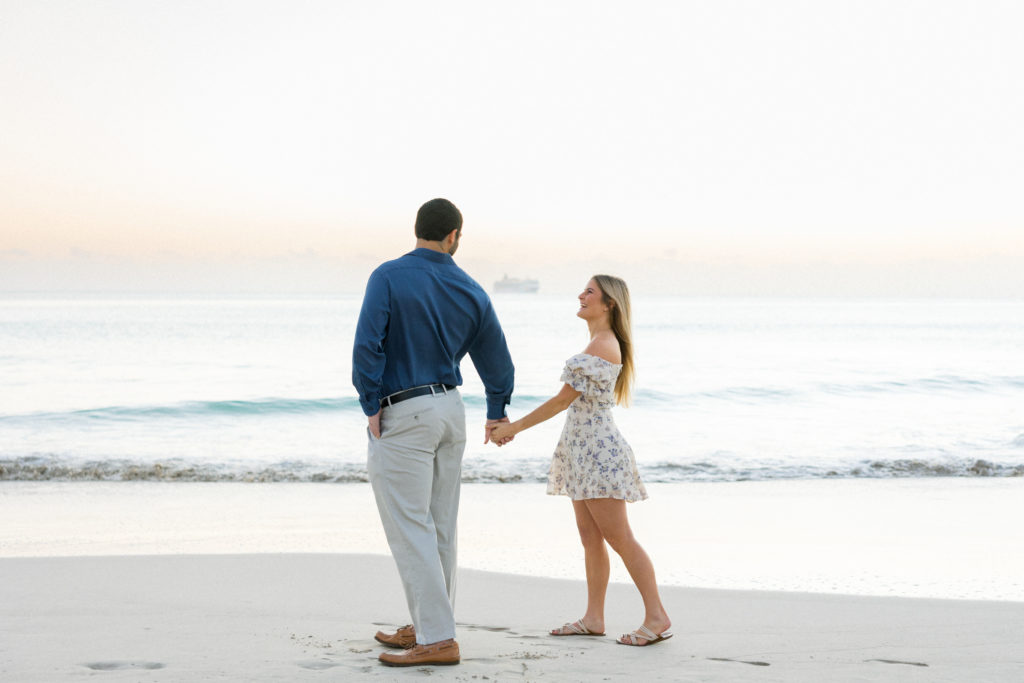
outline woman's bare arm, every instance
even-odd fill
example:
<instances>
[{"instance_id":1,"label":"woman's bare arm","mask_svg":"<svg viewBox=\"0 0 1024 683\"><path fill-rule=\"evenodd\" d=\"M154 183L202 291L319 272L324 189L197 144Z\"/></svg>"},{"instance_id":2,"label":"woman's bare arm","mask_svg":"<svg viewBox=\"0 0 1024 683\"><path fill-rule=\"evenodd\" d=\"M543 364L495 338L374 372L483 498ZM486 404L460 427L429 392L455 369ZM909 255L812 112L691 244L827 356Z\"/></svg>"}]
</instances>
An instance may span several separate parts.
<instances>
[{"instance_id":1,"label":"woman's bare arm","mask_svg":"<svg viewBox=\"0 0 1024 683\"><path fill-rule=\"evenodd\" d=\"M520 419L510 423L498 425L491 432L491 440L496 443L509 436L513 436L522 431L545 421L567 409L570 404L581 394L569 384L563 384L560 392Z\"/></svg>"}]
</instances>

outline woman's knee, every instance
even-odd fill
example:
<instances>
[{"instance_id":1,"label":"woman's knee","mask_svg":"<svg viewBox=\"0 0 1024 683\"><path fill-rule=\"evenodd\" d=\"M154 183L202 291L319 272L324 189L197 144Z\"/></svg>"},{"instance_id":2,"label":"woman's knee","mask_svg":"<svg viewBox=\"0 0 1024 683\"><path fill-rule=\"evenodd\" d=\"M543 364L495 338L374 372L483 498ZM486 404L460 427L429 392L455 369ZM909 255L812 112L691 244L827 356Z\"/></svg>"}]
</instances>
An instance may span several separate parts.
<instances>
[{"instance_id":1,"label":"woman's knee","mask_svg":"<svg viewBox=\"0 0 1024 683\"><path fill-rule=\"evenodd\" d=\"M630 529L627 528L623 530L607 531L604 534L604 538L615 552L621 555L625 552L629 551L635 547L637 543Z\"/></svg>"},{"instance_id":2,"label":"woman's knee","mask_svg":"<svg viewBox=\"0 0 1024 683\"><path fill-rule=\"evenodd\" d=\"M605 539L600 530L595 524L578 524L577 526L581 541L585 548L597 547L603 545Z\"/></svg>"}]
</instances>

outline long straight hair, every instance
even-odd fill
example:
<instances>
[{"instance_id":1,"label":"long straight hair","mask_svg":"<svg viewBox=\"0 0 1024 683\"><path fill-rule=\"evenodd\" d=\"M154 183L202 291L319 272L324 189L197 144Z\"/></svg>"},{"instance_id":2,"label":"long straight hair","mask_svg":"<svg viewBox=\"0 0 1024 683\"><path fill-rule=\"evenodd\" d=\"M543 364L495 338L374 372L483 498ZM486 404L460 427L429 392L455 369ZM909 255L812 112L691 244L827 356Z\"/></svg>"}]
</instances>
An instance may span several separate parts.
<instances>
[{"instance_id":1,"label":"long straight hair","mask_svg":"<svg viewBox=\"0 0 1024 683\"><path fill-rule=\"evenodd\" d=\"M619 344L622 363L622 367L615 386L616 403L627 406L630 402L635 375L635 368L631 326L631 307L629 291L625 281L617 277L604 274L599 274L592 277L602 292L602 300L609 308L611 328Z\"/></svg>"}]
</instances>

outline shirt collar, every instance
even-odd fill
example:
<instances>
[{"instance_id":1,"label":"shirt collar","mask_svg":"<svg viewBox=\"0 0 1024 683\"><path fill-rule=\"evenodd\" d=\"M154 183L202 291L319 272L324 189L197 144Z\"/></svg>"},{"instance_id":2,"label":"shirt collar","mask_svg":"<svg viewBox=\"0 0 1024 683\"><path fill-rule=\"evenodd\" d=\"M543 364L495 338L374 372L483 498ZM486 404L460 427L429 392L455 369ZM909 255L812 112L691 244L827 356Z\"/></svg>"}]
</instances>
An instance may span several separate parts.
<instances>
[{"instance_id":1,"label":"shirt collar","mask_svg":"<svg viewBox=\"0 0 1024 683\"><path fill-rule=\"evenodd\" d=\"M409 252L409 255L420 257L437 263L450 264L454 264L454 260L450 254L439 252L425 247L421 247Z\"/></svg>"}]
</instances>

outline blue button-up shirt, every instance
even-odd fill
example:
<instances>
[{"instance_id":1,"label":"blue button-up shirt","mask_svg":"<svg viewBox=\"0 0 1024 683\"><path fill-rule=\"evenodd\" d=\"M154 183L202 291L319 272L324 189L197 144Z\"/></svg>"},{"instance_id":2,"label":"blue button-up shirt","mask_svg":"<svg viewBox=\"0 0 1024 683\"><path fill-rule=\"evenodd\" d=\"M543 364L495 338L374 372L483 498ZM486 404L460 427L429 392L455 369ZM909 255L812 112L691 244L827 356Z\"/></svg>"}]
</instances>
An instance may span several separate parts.
<instances>
[{"instance_id":1,"label":"blue button-up shirt","mask_svg":"<svg viewBox=\"0 0 1024 683\"><path fill-rule=\"evenodd\" d=\"M400 258L382 264L370 275L356 330L351 374L364 412L368 417L379 412L381 398L402 390L431 383L462 385L460 362L468 352L485 387L488 419L503 418L513 390L514 370L507 344L490 299L482 287L456 265L450 255L425 248L418 248Z\"/></svg>"}]
</instances>

